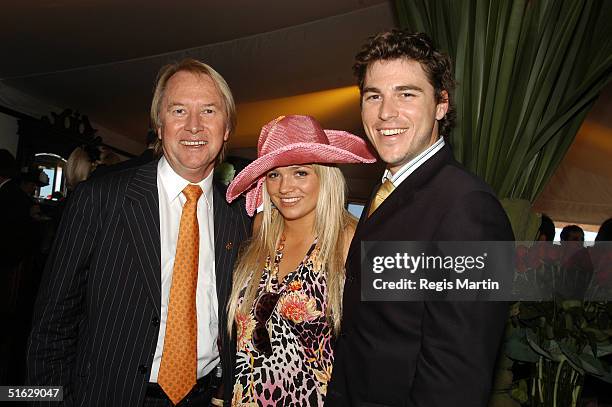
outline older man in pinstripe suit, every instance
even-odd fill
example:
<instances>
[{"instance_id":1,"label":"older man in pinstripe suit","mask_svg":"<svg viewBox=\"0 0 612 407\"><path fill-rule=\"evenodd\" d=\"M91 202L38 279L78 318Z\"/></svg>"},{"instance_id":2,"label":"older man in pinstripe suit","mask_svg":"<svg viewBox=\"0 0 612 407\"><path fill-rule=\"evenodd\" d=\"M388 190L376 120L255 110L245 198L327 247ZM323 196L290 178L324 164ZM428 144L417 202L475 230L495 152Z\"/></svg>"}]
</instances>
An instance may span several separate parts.
<instances>
[{"instance_id":1,"label":"older man in pinstripe suit","mask_svg":"<svg viewBox=\"0 0 612 407\"><path fill-rule=\"evenodd\" d=\"M229 206L224 199L225 191L211 180L214 164L235 126L235 105L227 83L211 67L194 60L186 60L161 69L150 112L164 153L160 160L93 179L78 188L68 205L41 285L28 352L29 384L64 386L64 404L92 406L172 406L207 405L210 400L212 384L219 367L232 372L233 354L225 332L226 298L230 291L232 269L239 245L249 234L250 222L240 204Z\"/></svg>"}]
</instances>

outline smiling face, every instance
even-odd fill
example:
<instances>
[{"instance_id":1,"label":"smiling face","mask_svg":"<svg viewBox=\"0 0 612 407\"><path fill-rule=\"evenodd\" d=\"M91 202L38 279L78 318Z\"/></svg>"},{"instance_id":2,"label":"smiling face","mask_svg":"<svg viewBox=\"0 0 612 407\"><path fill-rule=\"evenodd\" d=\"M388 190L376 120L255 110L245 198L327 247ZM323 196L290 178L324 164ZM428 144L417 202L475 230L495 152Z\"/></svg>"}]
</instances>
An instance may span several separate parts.
<instances>
[{"instance_id":1,"label":"smiling face","mask_svg":"<svg viewBox=\"0 0 612 407\"><path fill-rule=\"evenodd\" d=\"M162 143L165 158L176 173L186 180L196 183L205 178L214 167L215 160L229 136L226 113L224 109L221 95L210 76L183 71L178 71L168 80L161 105L160 116L161 125L157 131Z\"/></svg>"},{"instance_id":2,"label":"smiling face","mask_svg":"<svg viewBox=\"0 0 612 407\"><path fill-rule=\"evenodd\" d=\"M364 128L369 139L389 169L393 173L437 141L439 137L437 121L443 118L448 108L448 102L444 100L437 104L434 89L419 62L406 59L378 60L368 67L363 86L361 111ZM447 94L443 90L442 98L447 100Z\"/></svg>"},{"instance_id":3,"label":"smiling face","mask_svg":"<svg viewBox=\"0 0 612 407\"><path fill-rule=\"evenodd\" d=\"M269 171L266 175L266 190L272 202L279 211L285 220L311 220L314 225L315 213L319 192L319 178L314 169L311 165L294 165L296 166L279 167Z\"/></svg>"}]
</instances>

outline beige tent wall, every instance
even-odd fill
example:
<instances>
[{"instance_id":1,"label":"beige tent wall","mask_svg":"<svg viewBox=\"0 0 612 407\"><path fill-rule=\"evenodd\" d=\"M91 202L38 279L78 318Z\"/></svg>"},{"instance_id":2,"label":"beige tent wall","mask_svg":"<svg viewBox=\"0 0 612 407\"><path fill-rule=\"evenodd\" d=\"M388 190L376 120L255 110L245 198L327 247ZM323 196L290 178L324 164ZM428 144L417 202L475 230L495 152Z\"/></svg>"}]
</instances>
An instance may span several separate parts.
<instances>
[{"instance_id":1,"label":"beige tent wall","mask_svg":"<svg viewBox=\"0 0 612 407\"><path fill-rule=\"evenodd\" d=\"M546 213L556 222L573 223L592 225L599 225L606 219L612 217L612 85L608 85L583 124L574 142L550 181L534 204L534 209L539 212Z\"/></svg>"}]
</instances>

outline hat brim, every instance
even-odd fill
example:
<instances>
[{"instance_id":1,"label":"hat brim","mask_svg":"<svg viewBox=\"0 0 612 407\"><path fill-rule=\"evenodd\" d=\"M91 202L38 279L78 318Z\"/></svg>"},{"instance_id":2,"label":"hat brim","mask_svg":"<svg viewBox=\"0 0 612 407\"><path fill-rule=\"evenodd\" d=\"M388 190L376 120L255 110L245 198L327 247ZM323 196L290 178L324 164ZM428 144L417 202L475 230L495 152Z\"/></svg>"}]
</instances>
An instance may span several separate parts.
<instances>
[{"instance_id":1,"label":"hat brim","mask_svg":"<svg viewBox=\"0 0 612 407\"><path fill-rule=\"evenodd\" d=\"M261 187L260 179L270 170L279 167L304 164L339 164L362 163L374 163L376 159L362 139L347 132L332 130L324 130L331 144L309 143L296 143L287 145L277 149L257 159L247 166L237 175L228 188L226 196L227 201L231 202L244 193L256 187ZM256 203L250 202L251 206Z\"/></svg>"}]
</instances>

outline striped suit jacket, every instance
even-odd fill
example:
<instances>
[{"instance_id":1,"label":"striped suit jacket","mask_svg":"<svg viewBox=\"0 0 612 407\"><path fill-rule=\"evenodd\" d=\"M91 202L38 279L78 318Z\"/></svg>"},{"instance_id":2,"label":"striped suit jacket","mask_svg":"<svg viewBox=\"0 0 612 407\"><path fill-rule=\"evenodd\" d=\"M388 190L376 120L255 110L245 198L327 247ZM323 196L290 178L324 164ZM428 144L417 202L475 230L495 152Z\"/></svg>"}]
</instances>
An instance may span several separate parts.
<instances>
[{"instance_id":1,"label":"striped suit jacket","mask_svg":"<svg viewBox=\"0 0 612 407\"><path fill-rule=\"evenodd\" d=\"M28 349L28 383L35 385L64 385L64 405L95 406L142 406L158 336L161 301L161 271L159 207L157 185L157 160L142 166L128 169L88 181L77 188L66 209L44 274L35 309L33 326ZM231 289L232 269L240 243L250 234L250 222L241 204L226 204L224 187L215 185L213 199L216 278L219 304L219 332L222 348L221 356L223 371L233 371L233 350L226 331L226 302Z\"/></svg>"}]
</instances>

